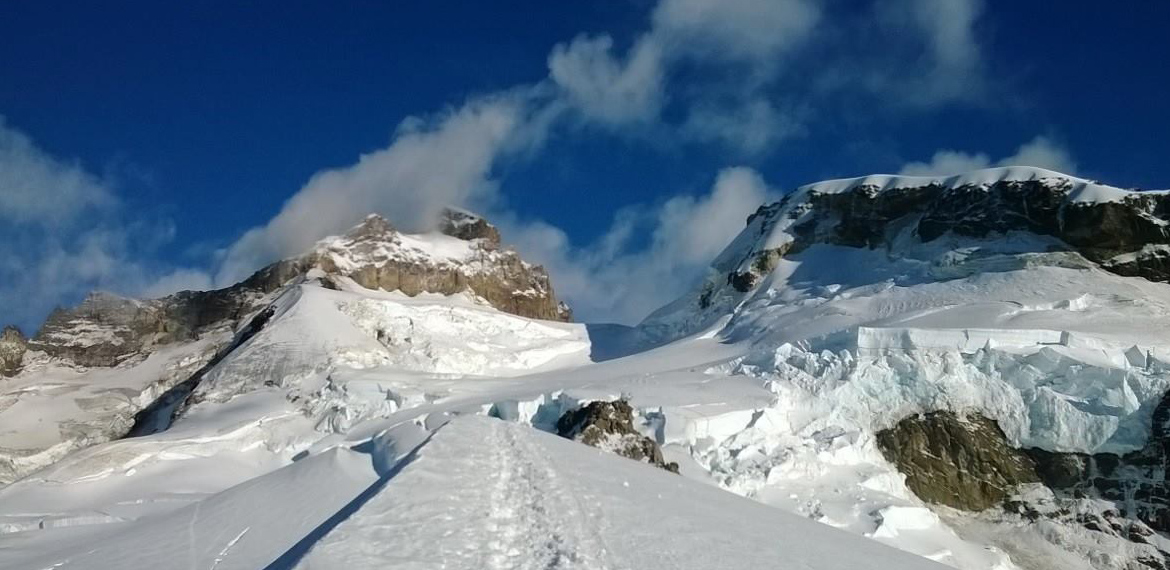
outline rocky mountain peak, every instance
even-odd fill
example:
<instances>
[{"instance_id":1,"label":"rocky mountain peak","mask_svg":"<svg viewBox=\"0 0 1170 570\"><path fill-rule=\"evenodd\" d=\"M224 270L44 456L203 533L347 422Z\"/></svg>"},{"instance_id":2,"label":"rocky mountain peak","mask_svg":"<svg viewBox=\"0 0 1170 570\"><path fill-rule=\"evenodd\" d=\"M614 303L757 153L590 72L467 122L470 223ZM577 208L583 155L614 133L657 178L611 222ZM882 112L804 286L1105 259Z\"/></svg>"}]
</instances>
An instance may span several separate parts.
<instances>
[{"instance_id":1,"label":"rocky mountain peak","mask_svg":"<svg viewBox=\"0 0 1170 570\"><path fill-rule=\"evenodd\" d=\"M572 312L555 298L548 273L541 267L527 263L513 250L500 247L499 230L479 216L462 210L447 209L441 217L439 231L422 234L402 234L382 215L370 214L344 234L323 239L309 253L268 265L237 285L212 291L185 291L155 300L134 300L103 292L90 293L77 307L54 310L34 338L24 343L8 332L0 341L0 374L16 374L26 347L88 367L114 366L131 356L148 354L161 345L197 338L209 330L223 328L233 330L263 306L270 295L289 285L303 280L310 271L319 270L329 279L345 276L364 288L400 291L411 296L426 292L448 295L467 292L483 299L501 311L533 318L568 321Z\"/></svg>"},{"instance_id":2,"label":"rocky mountain peak","mask_svg":"<svg viewBox=\"0 0 1170 570\"><path fill-rule=\"evenodd\" d=\"M501 244L501 238L497 228L478 215L463 210L452 208L445 208L441 214L439 224L439 229L443 234L465 240L482 240L486 243L497 246Z\"/></svg>"},{"instance_id":3,"label":"rocky mountain peak","mask_svg":"<svg viewBox=\"0 0 1170 570\"><path fill-rule=\"evenodd\" d=\"M542 267L525 262L514 250L500 247L499 230L478 215L448 207L441 215L437 231L419 234L408 234L397 231L388 221L377 215L371 215L344 235L321 240L311 252L295 261L305 269L318 268L327 275L345 277L366 288L399 291L411 296L426 292L448 295L467 292L484 299L497 309L522 316L551 320L569 320L571 312L555 298L548 274Z\"/></svg>"},{"instance_id":4,"label":"rocky mountain peak","mask_svg":"<svg viewBox=\"0 0 1170 570\"><path fill-rule=\"evenodd\" d=\"M387 219L380 215L375 213L371 213L364 218L362 222L350 229L345 235L345 237L355 241L392 241L397 234L397 232L391 223Z\"/></svg>"},{"instance_id":5,"label":"rocky mountain peak","mask_svg":"<svg viewBox=\"0 0 1170 570\"><path fill-rule=\"evenodd\" d=\"M1153 281L1170 282L1170 191L1126 190L1048 170L1028 167L1003 167L939 177L876 175L820 182L798 188L779 201L761 207L747 219L747 227L713 263L707 278L698 291L650 317L651 324L661 324L668 314L702 315L680 330L689 331L730 310L785 259L795 259L814 245L882 251L891 262L905 261L917 268L913 280L945 280L981 272L1000 271L1043 265L1083 269L1098 268L1123 276L1139 276Z\"/></svg>"}]
</instances>

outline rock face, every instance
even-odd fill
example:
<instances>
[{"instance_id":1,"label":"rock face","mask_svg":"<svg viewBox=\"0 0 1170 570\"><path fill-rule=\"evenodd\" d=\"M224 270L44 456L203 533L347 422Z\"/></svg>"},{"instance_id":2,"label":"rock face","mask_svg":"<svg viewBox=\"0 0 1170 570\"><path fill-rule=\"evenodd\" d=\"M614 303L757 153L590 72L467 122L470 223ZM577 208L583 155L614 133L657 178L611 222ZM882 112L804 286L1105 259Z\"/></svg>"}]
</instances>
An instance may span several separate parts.
<instances>
[{"instance_id":1,"label":"rock face","mask_svg":"<svg viewBox=\"0 0 1170 570\"><path fill-rule=\"evenodd\" d=\"M1157 542L1150 539L1158 531L1168 533L1170 492L1165 479L1170 430L1170 395L1157 408L1151 438L1145 448L1125 455L1058 453L1039 449L1019 450L1012 447L996 422L975 414L961 417L951 412L934 412L901 420L895 427L878 432L878 443L883 455L905 474L907 486L922 500L964 510L977 511L998 507L1032 521L1044 519L1071 525L1133 543L1150 554L1139 561L1147 568L1164 569L1170 553L1160 550ZM1041 482L1057 494L1035 502L1018 493L1025 484ZM1116 507L1100 509L1092 500L1103 499Z\"/></svg>"},{"instance_id":2,"label":"rock face","mask_svg":"<svg viewBox=\"0 0 1170 570\"><path fill-rule=\"evenodd\" d=\"M0 376L13 376L21 370L24 355L27 350L28 344L27 340L18 328L14 326L6 326L0 334Z\"/></svg>"},{"instance_id":3,"label":"rock face","mask_svg":"<svg viewBox=\"0 0 1170 570\"><path fill-rule=\"evenodd\" d=\"M796 252L816 242L866 248L890 248L896 232L908 228L923 242L930 242L948 233L977 238L1017 231L1056 238L1081 255L1105 269L1125 276L1140 276L1155 281L1170 281L1170 246L1170 233L1166 228L1170 213L1170 193L1147 193L1111 189L1118 194L1109 200L1076 200L1074 194L1083 183L1069 177L1048 173L1052 175L1032 179L945 183L937 181L915 183L913 177L885 186L860 180L841 191L826 192L811 188L807 193L791 195L790 200L805 201L793 210L787 200L763 208L754 215L774 217L782 210L801 219L793 228L797 239L787 252Z\"/></svg>"},{"instance_id":4,"label":"rock face","mask_svg":"<svg viewBox=\"0 0 1170 570\"><path fill-rule=\"evenodd\" d=\"M1155 407L1149 440L1142 449L1122 455L1100 453L1091 455L1050 452L1038 449L1027 450L1036 464L1041 479L1050 488L1078 496L1094 496L1114 502L1122 516L1138 519L1158 531L1170 534L1170 485L1167 481L1167 473L1170 469L1170 393Z\"/></svg>"},{"instance_id":5,"label":"rock face","mask_svg":"<svg viewBox=\"0 0 1170 570\"><path fill-rule=\"evenodd\" d=\"M42 417L44 438L28 438L20 430L0 428L0 485L52 463L72 450L117 438L150 434L168 428L173 418L182 413L199 384L218 364L264 327L276 310L275 302L287 290L312 279L327 287L353 286L348 280L367 288L400 291L409 295L470 293L506 312L543 319L568 320L570 311L555 299L548 275L542 268L524 262L516 252L502 248L497 228L471 213L451 210L439 222L440 231L416 235L399 233L383 217L370 216L343 236L323 239L305 254L271 264L234 286L211 291L186 291L153 300L138 300L94 292L76 307L54 311L30 341L11 326L0 335L0 374L14 377L0 397L0 411ZM26 388L39 385L42 372L69 367L72 385L52 391ZM79 414L68 416L70 404L82 408Z\"/></svg>"},{"instance_id":6,"label":"rock face","mask_svg":"<svg viewBox=\"0 0 1170 570\"><path fill-rule=\"evenodd\" d=\"M426 292L448 295L468 291L486 300L499 310L525 317L549 320L567 321L572 318L569 309L555 297L548 274L543 268L523 261L516 252L500 247L498 230L481 218L465 212L448 210L440 222L441 234L410 235L398 233L385 218L373 215L341 237L325 239L299 262L308 267L320 267L326 274L346 276L365 288L399 291L411 296Z\"/></svg>"},{"instance_id":7,"label":"rock face","mask_svg":"<svg viewBox=\"0 0 1170 570\"><path fill-rule=\"evenodd\" d=\"M892 428L877 433L879 447L888 460L895 464L906 477L907 486L923 500L965 510L978 511L998 505L1019 485L1038 481L1035 466L1027 455L1009 446L1006 436L994 421L975 415L963 417L944 410L904 419Z\"/></svg>"},{"instance_id":8,"label":"rock face","mask_svg":"<svg viewBox=\"0 0 1170 570\"><path fill-rule=\"evenodd\" d=\"M105 293L92 293L77 307L70 309L58 309L50 315L38 333L29 343L29 348L86 367L112 367L130 357L148 354L160 346L195 339L209 330L221 327L233 327L259 307L265 295L278 289L295 276L292 265L280 262L262 270L244 282L228 288L203 292L184 291L164 298L142 301L124 298Z\"/></svg>"},{"instance_id":9,"label":"rock face","mask_svg":"<svg viewBox=\"0 0 1170 570\"><path fill-rule=\"evenodd\" d=\"M1140 521L1123 516L1118 510L1104 506L1099 502L1091 499L1059 497L1040 491L1009 498L1003 505L1003 511L1008 514L1006 524L1018 525L1021 520L1012 520L1012 515L1020 517L1024 521L1049 525L1053 523L1062 527L1072 536L1088 534L1089 543L1101 546L1101 552L1108 552L1110 556L1123 552L1127 563L1110 566L1132 570L1170 570L1170 553L1165 549L1166 541L1152 528ZM1057 533L1055 544L1090 558L1102 555L1084 551L1077 541L1061 542L1068 535Z\"/></svg>"},{"instance_id":10,"label":"rock face","mask_svg":"<svg viewBox=\"0 0 1170 570\"><path fill-rule=\"evenodd\" d=\"M674 473L678 473L678 464L673 462L665 463L659 445L652 439L642 435L635 430L633 424L633 410L626 400L604 401L592 402L581 408L565 413L557 422L558 435L632 459L648 463Z\"/></svg>"},{"instance_id":11,"label":"rock face","mask_svg":"<svg viewBox=\"0 0 1170 570\"><path fill-rule=\"evenodd\" d=\"M442 213L439 225L439 229L443 234L467 241L482 239L487 243L499 246L501 242L501 238L498 229L482 218L469 212L449 208Z\"/></svg>"}]
</instances>

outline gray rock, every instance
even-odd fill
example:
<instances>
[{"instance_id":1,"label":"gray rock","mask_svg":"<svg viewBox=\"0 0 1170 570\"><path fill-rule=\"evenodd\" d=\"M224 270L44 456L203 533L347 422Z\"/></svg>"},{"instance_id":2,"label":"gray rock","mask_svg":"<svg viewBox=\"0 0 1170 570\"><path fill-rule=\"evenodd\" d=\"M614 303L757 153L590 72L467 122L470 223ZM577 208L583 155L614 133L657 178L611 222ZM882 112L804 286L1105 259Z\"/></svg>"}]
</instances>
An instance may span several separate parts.
<instances>
[{"instance_id":1,"label":"gray rock","mask_svg":"<svg viewBox=\"0 0 1170 570\"><path fill-rule=\"evenodd\" d=\"M1170 469L1170 393L1166 393L1154 411L1150 437L1142 449L1122 455L1100 453L1091 455L1048 452L1034 448L1027 451L1035 462L1043 482L1052 489L1079 496L1095 496L1114 502L1122 516L1139 520L1155 530L1170 534L1170 485L1166 477Z\"/></svg>"},{"instance_id":2,"label":"gray rock","mask_svg":"<svg viewBox=\"0 0 1170 570\"><path fill-rule=\"evenodd\" d=\"M878 190L874 187L863 185L841 194L809 194L808 205L814 215L797 227L798 241L793 253L813 243L829 243L854 247L877 248L889 246L890 228L901 227L900 221L914 220L914 229L923 242L932 241L949 232L962 236L977 237L1020 231L1057 238L1081 255L1105 269L1121 275L1144 277L1153 281L1170 281L1170 258L1162 251L1144 249L1147 245L1170 244L1170 232L1165 231L1165 222L1170 216L1170 195L1135 193L1118 202L1073 202L1067 199L1071 184L1066 178L1026 181L1002 181L986 186L965 185L954 187L935 185ZM1132 259L1114 260L1120 254L1135 254ZM773 205L771 215L779 211L778 205ZM755 215L769 215L766 209Z\"/></svg>"},{"instance_id":3,"label":"gray rock","mask_svg":"<svg viewBox=\"0 0 1170 570\"><path fill-rule=\"evenodd\" d=\"M8 325L0 333L0 376L12 376L18 373L22 368L23 358L28 346L28 341L16 326Z\"/></svg>"},{"instance_id":4,"label":"gray rock","mask_svg":"<svg viewBox=\"0 0 1170 570\"><path fill-rule=\"evenodd\" d=\"M1170 494L1165 480L1167 435L1170 430L1170 395L1166 396L1156 411L1152 436L1144 449L1126 455L1061 453L1037 449L1015 450L995 421L972 413L963 418L951 412L934 412L904 419L892 428L878 432L878 444L884 456L906 476L907 486L922 500L964 510L980 511L997 506L1032 521L1043 519L1070 524L1142 545L1150 553L1149 562L1168 556L1148 539L1155 532L1169 532ZM1013 494L1021 484L1041 482L1057 493L1055 504L1033 504ZM1086 507L1086 498L1111 500L1117 508L1100 511ZM1167 567L1148 563L1147 567L1161 569Z\"/></svg>"},{"instance_id":5,"label":"gray rock","mask_svg":"<svg viewBox=\"0 0 1170 570\"><path fill-rule=\"evenodd\" d=\"M592 402L585 406L565 413L557 422L557 429L560 436L611 452L624 457L648 463L674 473L678 473L679 466L676 462L665 463L660 446L651 438L642 435L633 427L633 409L625 400Z\"/></svg>"},{"instance_id":6,"label":"gray rock","mask_svg":"<svg viewBox=\"0 0 1170 570\"><path fill-rule=\"evenodd\" d=\"M465 211L448 208L441 213L439 227L440 231L447 235L468 241L478 239L483 240L487 243L496 246L500 245L501 239L498 229L479 216Z\"/></svg>"},{"instance_id":7,"label":"gray rock","mask_svg":"<svg viewBox=\"0 0 1170 570\"><path fill-rule=\"evenodd\" d=\"M877 441L883 455L905 475L907 486L922 500L964 510L979 511L998 505L1019 485L1040 481L1033 461L1025 454L1011 447L1006 437L996 422L977 415L962 417L946 410L906 418L891 428L878 432Z\"/></svg>"}]
</instances>

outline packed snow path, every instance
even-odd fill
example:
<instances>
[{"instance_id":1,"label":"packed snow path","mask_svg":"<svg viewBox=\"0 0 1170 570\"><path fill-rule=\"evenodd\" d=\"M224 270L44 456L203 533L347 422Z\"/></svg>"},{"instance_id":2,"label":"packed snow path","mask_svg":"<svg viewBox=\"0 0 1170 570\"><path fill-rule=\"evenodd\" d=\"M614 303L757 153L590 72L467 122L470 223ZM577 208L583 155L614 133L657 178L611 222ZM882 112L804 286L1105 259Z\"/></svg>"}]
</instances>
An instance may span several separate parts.
<instances>
[{"instance_id":1,"label":"packed snow path","mask_svg":"<svg viewBox=\"0 0 1170 570\"><path fill-rule=\"evenodd\" d=\"M605 549L595 530L596 514L586 512L551 464L541 460L547 455L528 437L518 437L516 431L525 428L498 421L468 422L478 433L448 434L423 449L418 460L409 465L381 492L352 517L325 538L302 563L302 568L418 567L479 568L532 570L557 569L606 569ZM463 421L450 426L453 432L469 432ZM474 438L469 446L462 436ZM418 533L428 539L411 539Z\"/></svg>"},{"instance_id":2,"label":"packed snow path","mask_svg":"<svg viewBox=\"0 0 1170 570\"><path fill-rule=\"evenodd\" d=\"M497 538L489 541L491 552L488 562L490 567L502 569L510 568L535 570L561 568L582 568L602 570L610 566L604 562L606 552L600 537L590 528L600 520L595 513L586 513L577 497L565 490L556 471L548 462L534 463L542 454L530 440L517 438L515 430L500 422L490 422L490 430L496 474L489 513L488 531Z\"/></svg>"},{"instance_id":3,"label":"packed snow path","mask_svg":"<svg viewBox=\"0 0 1170 570\"><path fill-rule=\"evenodd\" d=\"M624 569L657 567L682 569L741 568L814 568L820 570L878 568L931 569L940 567L926 560L645 465L512 423L481 417L460 417L440 429L376 496L318 542L299 563L300 570L399 568L492 569Z\"/></svg>"}]
</instances>

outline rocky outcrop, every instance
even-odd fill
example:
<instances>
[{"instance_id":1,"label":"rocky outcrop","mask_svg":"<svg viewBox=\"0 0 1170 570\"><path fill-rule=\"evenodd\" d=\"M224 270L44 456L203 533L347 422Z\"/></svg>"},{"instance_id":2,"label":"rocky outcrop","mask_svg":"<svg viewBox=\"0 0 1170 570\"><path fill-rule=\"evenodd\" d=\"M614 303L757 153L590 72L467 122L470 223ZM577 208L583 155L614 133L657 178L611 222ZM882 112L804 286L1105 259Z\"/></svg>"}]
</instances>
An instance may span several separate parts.
<instances>
[{"instance_id":1,"label":"rocky outcrop","mask_svg":"<svg viewBox=\"0 0 1170 570\"><path fill-rule=\"evenodd\" d=\"M486 243L499 246L501 242L500 234L497 228L482 218L469 212L448 208L443 211L440 217L439 230L444 234L464 240L482 240Z\"/></svg>"},{"instance_id":2,"label":"rocky outcrop","mask_svg":"<svg viewBox=\"0 0 1170 570\"><path fill-rule=\"evenodd\" d=\"M294 263L280 262L262 270L240 284L213 291L185 291L158 299L141 301L104 293L92 293L79 306L69 309L56 309L47 319L36 336L29 342L29 348L84 367L114 367L128 358L146 355L167 344L192 340L210 330L222 327L235 328L242 320L259 308L265 295L278 289L297 275L300 268Z\"/></svg>"},{"instance_id":3,"label":"rocky outcrop","mask_svg":"<svg viewBox=\"0 0 1170 570\"><path fill-rule=\"evenodd\" d=\"M777 202L763 206L747 218L747 226L711 264L702 282L689 294L649 315L640 327L663 341L678 338L708 327L735 308L787 259L798 263L809 247L832 246L874 250L891 265L902 265L894 281L943 280L966 277L976 273L1050 266L1074 269L1102 269L1124 276L1137 276L1156 281L1170 281L1170 191L1124 190L1037 168L1005 167L946 177L873 176L821 182L801 187ZM935 257L953 244L956 255ZM942 240L936 247L922 245Z\"/></svg>"},{"instance_id":4,"label":"rocky outcrop","mask_svg":"<svg viewBox=\"0 0 1170 570\"><path fill-rule=\"evenodd\" d=\"M624 400L592 402L585 406L565 413L557 422L558 435L625 457L650 464L674 473L678 473L678 464L674 462L666 463L659 446L653 439L642 435L633 428L633 408Z\"/></svg>"},{"instance_id":5,"label":"rocky outcrop","mask_svg":"<svg viewBox=\"0 0 1170 570\"><path fill-rule=\"evenodd\" d=\"M1122 516L1138 519L1158 531L1170 534L1170 485L1167 481L1167 474L1170 470L1170 392L1164 397L1154 411L1150 437L1142 449L1122 455L1108 453L1088 454L1055 453L1038 449L1028 450L1044 483L1052 489L1076 496L1094 496L1114 502Z\"/></svg>"},{"instance_id":6,"label":"rocky outcrop","mask_svg":"<svg viewBox=\"0 0 1170 570\"><path fill-rule=\"evenodd\" d=\"M1055 524L1069 530L1051 535L1054 544L1087 556L1100 557L1099 552L1108 552L1110 557L1118 554L1111 567L1124 568L1128 570L1170 570L1170 553L1166 549L1167 541L1157 534L1155 530L1141 521L1126 517L1115 508L1110 508L1104 503L1085 498L1060 497L1044 491L1033 489L1005 501L1003 505L1004 524L1019 524L1020 520L1011 520L1014 516L1031 523ZM1081 550L1086 542L1101 548L1096 552ZM1086 540L1069 539L1075 536L1089 534Z\"/></svg>"},{"instance_id":7,"label":"rocky outcrop","mask_svg":"<svg viewBox=\"0 0 1170 570\"><path fill-rule=\"evenodd\" d=\"M891 428L878 432L878 444L884 456L905 475L908 488L924 501L975 512L1000 506L1003 512L1018 515L1033 522L1043 519L1081 528L1135 544L1135 549L1145 553L1138 559L1143 568L1166 569L1169 553L1161 549L1166 542L1152 539L1156 532L1168 533L1170 493L1165 480L1170 431L1170 394L1156 410L1151 438L1145 448L1125 455L1060 453L1036 449L1021 450L1013 448L995 421L973 413L964 417L945 410L907 418ZM1041 483L1056 493L1037 501L1026 493L1016 493L1029 483ZM1111 503L1116 507L1103 509L1098 505Z\"/></svg>"},{"instance_id":8,"label":"rocky outcrop","mask_svg":"<svg viewBox=\"0 0 1170 570\"><path fill-rule=\"evenodd\" d=\"M0 333L0 376L12 376L21 371L24 355L28 347L28 341L17 327L8 325Z\"/></svg>"},{"instance_id":9,"label":"rocky outcrop","mask_svg":"<svg viewBox=\"0 0 1170 570\"><path fill-rule=\"evenodd\" d=\"M978 415L960 416L948 411L939 411L904 419L891 428L877 432L877 442L882 452L906 477L906 484L918 497L926 501L965 510L980 511L1000 504L1018 485L1039 481L1033 461L1024 453L1012 448L996 422Z\"/></svg>"},{"instance_id":10,"label":"rocky outcrop","mask_svg":"<svg viewBox=\"0 0 1170 570\"><path fill-rule=\"evenodd\" d=\"M531 318L564 321L571 320L571 311L556 299L549 276L543 267L527 263L514 251L500 247L498 230L481 218L465 212L448 210L439 224L443 234L463 241L450 248L428 236L412 236L401 234L384 218L373 214L343 236L323 241L301 261L309 267L320 267L326 274L346 276L365 288L399 291L411 296L426 292L448 295L470 291L501 311Z\"/></svg>"},{"instance_id":11,"label":"rocky outcrop","mask_svg":"<svg viewBox=\"0 0 1170 570\"><path fill-rule=\"evenodd\" d=\"M1017 231L1056 238L1081 255L1105 269L1125 276L1140 276L1155 281L1170 281L1170 234L1166 227L1170 216L1170 194L1129 192L1115 201L1076 201L1069 198L1075 183L1063 176L1028 180L1002 180L991 183L971 183L949 186L936 182L920 186L879 187L860 183L843 192L818 192L815 188L799 197L808 202L790 213L804 216L793 228L796 239L791 251L796 252L817 242L864 248L890 248L896 232L910 227L922 242L930 242L946 234L980 238ZM784 201L766 208L755 215L775 215L786 206Z\"/></svg>"}]
</instances>

